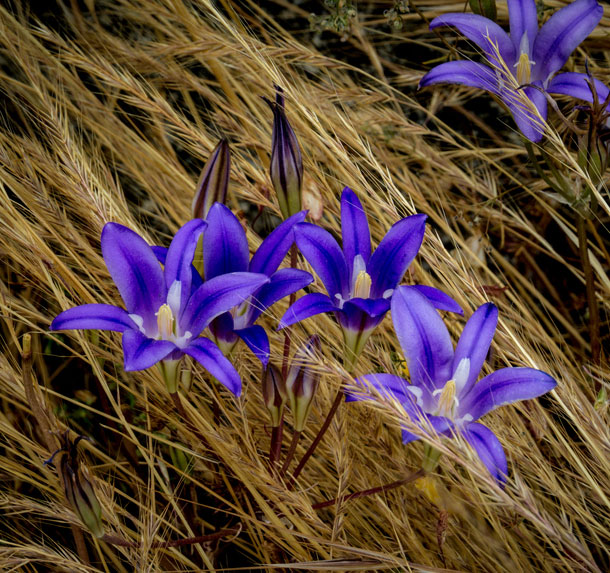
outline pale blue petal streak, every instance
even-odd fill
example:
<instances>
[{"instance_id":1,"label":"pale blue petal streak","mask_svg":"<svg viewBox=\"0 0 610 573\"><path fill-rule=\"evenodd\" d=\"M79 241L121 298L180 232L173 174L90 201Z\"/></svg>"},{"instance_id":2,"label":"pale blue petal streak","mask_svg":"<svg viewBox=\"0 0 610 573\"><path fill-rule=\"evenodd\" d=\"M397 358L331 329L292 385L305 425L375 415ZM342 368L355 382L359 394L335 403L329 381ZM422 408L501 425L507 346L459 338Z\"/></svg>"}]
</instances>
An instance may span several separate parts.
<instances>
[{"instance_id":1,"label":"pale blue petal streak","mask_svg":"<svg viewBox=\"0 0 610 573\"><path fill-rule=\"evenodd\" d=\"M530 49L532 48L538 31L537 14L537 9L535 0L507 0L510 28L510 37L518 51L523 34L527 32ZM517 52L517 60L519 55Z\"/></svg>"},{"instance_id":2,"label":"pale blue petal streak","mask_svg":"<svg viewBox=\"0 0 610 573\"><path fill-rule=\"evenodd\" d=\"M496 328L498 317L498 311L495 305L490 302L479 307L470 318L464 328L456 347L452 367L452 375L462 359L467 358L470 362L469 375L465 384L460 393L465 396L478 377L489 350Z\"/></svg>"},{"instance_id":3,"label":"pale blue petal streak","mask_svg":"<svg viewBox=\"0 0 610 573\"><path fill-rule=\"evenodd\" d=\"M371 253L371 240L369 226L367 217L360 201L356 195L350 188L346 187L343 191L341 199L341 223L343 247L343 251L351 278L353 267L353 261L356 255L361 255L365 263L368 263Z\"/></svg>"}]
</instances>

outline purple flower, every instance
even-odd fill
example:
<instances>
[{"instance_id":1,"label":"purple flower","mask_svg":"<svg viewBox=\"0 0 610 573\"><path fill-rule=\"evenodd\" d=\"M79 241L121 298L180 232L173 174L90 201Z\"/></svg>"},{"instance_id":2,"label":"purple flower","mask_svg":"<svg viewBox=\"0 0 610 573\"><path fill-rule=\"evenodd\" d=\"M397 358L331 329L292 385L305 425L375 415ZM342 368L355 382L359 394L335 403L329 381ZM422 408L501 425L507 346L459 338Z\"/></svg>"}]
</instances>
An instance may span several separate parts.
<instances>
[{"instance_id":1,"label":"purple flower","mask_svg":"<svg viewBox=\"0 0 610 573\"><path fill-rule=\"evenodd\" d=\"M453 26L482 50L487 58L490 66L468 61L458 61L448 62L435 67L422 78L420 87L441 83L457 83L486 90L499 97L509 109L523 135L532 141L539 141L543 134L543 125L531 106L535 106L543 120L547 118L547 100L542 90L547 90L551 78L566 62L570 55L598 24L603 14L603 9L596 0L577 0L557 12L538 30L536 0L508 0L510 35L491 20L475 14L453 13L437 17L430 24L431 30L440 26ZM524 87L519 94L519 87L527 84L531 87Z\"/></svg>"},{"instance_id":2,"label":"purple flower","mask_svg":"<svg viewBox=\"0 0 610 573\"><path fill-rule=\"evenodd\" d=\"M400 287L392 299L392 316L395 330L406 360L410 376L410 382L392 374L369 374L358 379L358 384L369 384L383 394L395 397L402 403L409 418L427 432L431 430L452 437L458 433L470 444L493 476L501 482L505 481L507 473L507 462L502 446L491 430L476 421L489 412L501 406L540 396L556 387L556 381L546 373L530 368L505 368L498 370L476 382L490 346L496 328L498 313L497 308L491 303L484 304L476 310L465 326L455 351L449 333L443 321L432 305L417 291ZM403 442L407 443L419 439L415 434L403 429ZM350 402L361 397L352 395L347 398Z\"/></svg>"},{"instance_id":3,"label":"purple flower","mask_svg":"<svg viewBox=\"0 0 610 573\"><path fill-rule=\"evenodd\" d=\"M204 234L203 247L204 269L206 280L213 280L229 273L249 271L263 275L269 278L268 282L252 293L250 297L229 312L223 314L214 320L210 326L210 330L216 342L225 355L229 355L240 338L244 341L265 367L269 359L269 341L267 335L262 327L254 324L260 315L279 300L303 288L314 280L311 274L301 270L289 268L277 270L294 241L293 227L305 219L306 211L297 213L282 223L264 240L251 260L245 231L236 216L224 205L217 203L210 210L207 220L208 226Z\"/></svg>"},{"instance_id":4,"label":"purple flower","mask_svg":"<svg viewBox=\"0 0 610 573\"><path fill-rule=\"evenodd\" d=\"M317 293L307 294L290 307L281 320L281 328L285 327L320 313L333 312L343 330L349 365L358 357L374 328L379 324L390 307L391 296L420 247L424 236L426 215L418 214L404 218L392 226L375 251L371 255L371 239L367 217L359 200L353 191L346 187L342 193L341 204L342 249L329 232L313 224L302 223L296 226L295 233L297 246L325 285L328 295ZM449 296L434 288L417 286L408 288L417 289L432 300L438 308L461 313L461 309Z\"/></svg>"},{"instance_id":5,"label":"purple flower","mask_svg":"<svg viewBox=\"0 0 610 573\"><path fill-rule=\"evenodd\" d=\"M147 369L156 363L175 364L185 353L198 361L220 382L238 397L241 391L241 380L236 370L213 342L199 335L215 317L241 303L256 290L269 281L267 275L241 272L222 275L203 283L191 265L197 242L206 225L202 220L196 219L184 225L176 234L164 258L164 269L160 266L154 251L136 232L116 223L107 223L102 232L101 243L104 260L125 304L126 309L106 304L87 304L64 311L54 319L50 330L85 329L97 329L123 332L124 369L130 371ZM175 392L173 385L169 390Z\"/></svg>"}]
</instances>

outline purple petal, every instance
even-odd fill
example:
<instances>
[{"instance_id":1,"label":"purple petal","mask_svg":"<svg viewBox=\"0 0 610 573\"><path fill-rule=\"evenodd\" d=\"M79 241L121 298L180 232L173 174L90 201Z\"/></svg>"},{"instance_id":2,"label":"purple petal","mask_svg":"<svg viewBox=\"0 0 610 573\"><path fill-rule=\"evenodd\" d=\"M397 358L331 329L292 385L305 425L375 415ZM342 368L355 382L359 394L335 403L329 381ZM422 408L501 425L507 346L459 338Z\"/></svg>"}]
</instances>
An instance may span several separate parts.
<instances>
[{"instance_id":1,"label":"purple petal","mask_svg":"<svg viewBox=\"0 0 610 573\"><path fill-rule=\"evenodd\" d=\"M478 46L488 56L495 54L497 49L505 62L510 66L516 61L516 55L514 43L505 31L493 21L480 15L461 13L449 13L434 18L430 24L430 29L434 29L441 26L451 26L456 28L465 36Z\"/></svg>"},{"instance_id":2,"label":"purple petal","mask_svg":"<svg viewBox=\"0 0 610 573\"><path fill-rule=\"evenodd\" d=\"M411 394L408 389L409 383L399 376L385 373L376 373L362 376L356 379L356 385L365 390L371 387L375 388L382 396L389 398L393 398L401 402L401 403L411 399ZM363 400L372 399L372 396L364 396L361 394L348 392L346 395L346 402L358 401Z\"/></svg>"},{"instance_id":3,"label":"purple petal","mask_svg":"<svg viewBox=\"0 0 610 573\"><path fill-rule=\"evenodd\" d=\"M545 94L539 90L533 87L527 87L517 91L507 87L500 95L501 99L508 107L521 133L528 139L533 142L537 142L542 139L544 132L544 123L547 117L547 102ZM539 119L524 99L522 94L525 94L530 101L534 104L543 119Z\"/></svg>"},{"instance_id":4,"label":"purple petal","mask_svg":"<svg viewBox=\"0 0 610 573\"><path fill-rule=\"evenodd\" d=\"M218 276L203 283L192 295L180 321L181 332L190 331L194 338L207 326L212 319L244 301L259 288L270 280L266 275L244 272L235 272Z\"/></svg>"},{"instance_id":5,"label":"purple petal","mask_svg":"<svg viewBox=\"0 0 610 573\"><path fill-rule=\"evenodd\" d=\"M460 390L460 395L465 396L477 379L488 353L496 328L498 317L498 311L495 305L490 302L479 307L469 319L462 332L455 351L452 367L452 373L455 373L457 367L462 359L466 358L470 360L469 375L464 385Z\"/></svg>"},{"instance_id":6,"label":"purple petal","mask_svg":"<svg viewBox=\"0 0 610 573\"><path fill-rule=\"evenodd\" d=\"M538 31L536 0L507 0L507 4L510 24L510 37L518 53L523 34L527 33L529 45L532 48Z\"/></svg>"},{"instance_id":7,"label":"purple petal","mask_svg":"<svg viewBox=\"0 0 610 573\"><path fill-rule=\"evenodd\" d=\"M230 312L224 312L212 320L209 325L209 329L213 336L215 341L223 343L229 346L234 344L237 340L237 336L234 330L234 321Z\"/></svg>"},{"instance_id":8,"label":"purple petal","mask_svg":"<svg viewBox=\"0 0 610 573\"><path fill-rule=\"evenodd\" d=\"M191 294L193 278L193 268L192 263L197 245L199 239L206 227L206 223L200 219L195 219L190 221L180 228L174 237L167 252L164 270L166 287L169 291L175 281L180 281L181 285L180 298L180 309L183 310Z\"/></svg>"},{"instance_id":9,"label":"purple petal","mask_svg":"<svg viewBox=\"0 0 610 573\"><path fill-rule=\"evenodd\" d=\"M415 289L427 298L437 310L453 312L463 316L463 310L455 300L442 291L433 287L424 285L412 285L407 288L411 288Z\"/></svg>"},{"instance_id":10,"label":"purple petal","mask_svg":"<svg viewBox=\"0 0 610 573\"><path fill-rule=\"evenodd\" d=\"M460 430L466 441L471 445L484 464L495 479L502 484L506 482L508 472L507 459L501 444L493 432L484 425L477 423L473 423Z\"/></svg>"},{"instance_id":11,"label":"purple petal","mask_svg":"<svg viewBox=\"0 0 610 573\"><path fill-rule=\"evenodd\" d=\"M308 272L296 269L289 268L279 270L271 275L270 282L265 285L257 292L253 295L251 303L252 305L248 320L248 324L253 324L264 311L283 298L305 287L313 281L312 275Z\"/></svg>"},{"instance_id":12,"label":"purple petal","mask_svg":"<svg viewBox=\"0 0 610 573\"><path fill-rule=\"evenodd\" d=\"M125 371L134 371L147 369L165 358L177 349L174 343L169 341L152 339L147 337L137 330L128 330L123 333L122 342L124 357L124 367Z\"/></svg>"},{"instance_id":13,"label":"purple petal","mask_svg":"<svg viewBox=\"0 0 610 573\"><path fill-rule=\"evenodd\" d=\"M238 398L241 393L241 378L232 363L224 356L219 348L207 338L201 337L195 339L189 346L183 349L184 353L187 354L199 362L206 370L232 393Z\"/></svg>"},{"instance_id":14,"label":"purple petal","mask_svg":"<svg viewBox=\"0 0 610 573\"><path fill-rule=\"evenodd\" d=\"M451 435L454 425L452 421L448 418L440 416L427 415L422 412L419 417L417 416L410 415L412 420L425 431L441 435ZM419 436L403 428L402 431L402 440L403 444L407 444L411 442L421 439Z\"/></svg>"},{"instance_id":15,"label":"purple petal","mask_svg":"<svg viewBox=\"0 0 610 573\"><path fill-rule=\"evenodd\" d=\"M155 314L161 305L165 303L166 291L163 273L155 255L149 245L136 233L128 228L116 223L107 223L102 231L101 242L103 256L107 267L119 291L129 313L142 316L144 329L154 331L156 327L156 319Z\"/></svg>"},{"instance_id":16,"label":"purple petal","mask_svg":"<svg viewBox=\"0 0 610 573\"><path fill-rule=\"evenodd\" d=\"M381 317L390 309L390 300L385 298L377 299L371 299L353 298L344 303L343 309L348 310L350 306L352 306L360 310L372 318Z\"/></svg>"},{"instance_id":17,"label":"purple petal","mask_svg":"<svg viewBox=\"0 0 610 573\"><path fill-rule=\"evenodd\" d=\"M557 75L553 78L549 84L547 89L548 93L567 95L593 103L594 99L589 84L589 76L585 74L573 72L568 72ZM597 79L593 78L595 89L597 93L598 101L601 104L607 101L610 91L607 86Z\"/></svg>"},{"instance_id":18,"label":"purple petal","mask_svg":"<svg viewBox=\"0 0 610 573\"><path fill-rule=\"evenodd\" d=\"M453 357L453 350L450 335L443 321L436 310L428 300L415 289L400 287L393 294L391 306L394 328L406 360L412 383L418 386L423 386L433 390L444 385L449 379L451 374L450 369Z\"/></svg>"},{"instance_id":19,"label":"purple petal","mask_svg":"<svg viewBox=\"0 0 610 573\"><path fill-rule=\"evenodd\" d=\"M410 264L416 255L422 243L425 230L426 215L416 214L405 218L394 224L387 233L373 254L367 267L367 271L372 281L371 298L382 298L387 290L395 289Z\"/></svg>"},{"instance_id":20,"label":"purple petal","mask_svg":"<svg viewBox=\"0 0 610 573\"><path fill-rule=\"evenodd\" d=\"M235 332L245 343L266 368L270 355L270 349L268 337L264 329L260 325L256 325L235 331Z\"/></svg>"},{"instance_id":21,"label":"purple petal","mask_svg":"<svg viewBox=\"0 0 610 573\"><path fill-rule=\"evenodd\" d=\"M576 0L552 15L539 31L533 47L532 58L535 63L533 73L536 79L545 82L551 75L562 67L579 44L584 41L595 28L603 16L603 9L596 0Z\"/></svg>"},{"instance_id":22,"label":"purple petal","mask_svg":"<svg viewBox=\"0 0 610 573\"><path fill-rule=\"evenodd\" d=\"M308 211L302 211L292 216L283 222L272 232L268 236L262 243L252 258L249 268L250 272L262 273L271 276L278 268L294 241L294 236L293 229L295 225L304 221Z\"/></svg>"},{"instance_id":23,"label":"purple petal","mask_svg":"<svg viewBox=\"0 0 610 573\"><path fill-rule=\"evenodd\" d=\"M441 64L430 70L420 81L419 86L420 88L435 84L446 83L464 85L481 89L497 94L498 92L498 80L493 70L489 67L479 63L468 61L454 61Z\"/></svg>"},{"instance_id":24,"label":"purple petal","mask_svg":"<svg viewBox=\"0 0 610 573\"><path fill-rule=\"evenodd\" d=\"M167 258L168 248L159 246L152 246L151 248L157 259L161 264L165 266ZM191 290L198 288L203 282L201 276L195 267L192 265L190 266L191 276Z\"/></svg>"},{"instance_id":25,"label":"purple petal","mask_svg":"<svg viewBox=\"0 0 610 573\"><path fill-rule=\"evenodd\" d=\"M125 310L115 306L104 304L86 304L69 309L59 314L53 321L49 330L91 329L123 332L129 329L136 329L137 327L129 317Z\"/></svg>"},{"instance_id":26,"label":"purple petal","mask_svg":"<svg viewBox=\"0 0 610 573\"><path fill-rule=\"evenodd\" d=\"M304 296L295 302L286 312L280 320L280 324L278 330L286 327L318 314L334 311L339 308L333 303L329 297L321 293L311 293Z\"/></svg>"},{"instance_id":27,"label":"purple petal","mask_svg":"<svg viewBox=\"0 0 610 573\"><path fill-rule=\"evenodd\" d=\"M307 223L301 223L295 227L295 233L297 246L324 284L331 299L337 294L347 299L349 288L348 279L349 275L345 259L342 251L337 242L329 232L315 225Z\"/></svg>"},{"instance_id":28,"label":"purple petal","mask_svg":"<svg viewBox=\"0 0 610 573\"><path fill-rule=\"evenodd\" d=\"M356 195L350 188L346 187L343 191L341 199L341 223L343 251L350 276L353 269L353 261L356 255L361 255L365 263L368 263L371 253L371 240L369 226L367 217L360 201Z\"/></svg>"},{"instance_id":29,"label":"purple petal","mask_svg":"<svg viewBox=\"0 0 610 573\"><path fill-rule=\"evenodd\" d=\"M523 368L503 368L485 377L472 387L471 391L461 399L458 410L459 417L470 415L472 420L476 420L498 407L520 401L535 398L549 392L558 384L550 375L536 369L521 367Z\"/></svg>"},{"instance_id":30,"label":"purple petal","mask_svg":"<svg viewBox=\"0 0 610 573\"><path fill-rule=\"evenodd\" d=\"M246 234L239 220L226 206L216 202L211 208L206 219L208 226L205 230L203 244L204 272L206 281L213 278L227 273L248 271L249 252Z\"/></svg>"}]
</instances>

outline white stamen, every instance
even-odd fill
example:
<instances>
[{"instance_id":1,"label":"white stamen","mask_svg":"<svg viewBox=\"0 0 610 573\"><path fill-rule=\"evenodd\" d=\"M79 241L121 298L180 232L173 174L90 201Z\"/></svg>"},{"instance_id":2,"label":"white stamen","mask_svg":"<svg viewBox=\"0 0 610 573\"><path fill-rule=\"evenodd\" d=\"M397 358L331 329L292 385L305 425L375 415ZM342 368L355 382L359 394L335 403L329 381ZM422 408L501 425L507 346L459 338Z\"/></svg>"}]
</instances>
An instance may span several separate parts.
<instances>
[{"instance_id":1,"label":"white stamen","mask_svg":"<svg viewBox=\"0 0 610 573\"><path fill-rule=\"evenodd\" d=\"M459 363L453 374L452 380L454 380L456 387L456 395L459 396L467 382L470 372L470 358L462 358Z\"/></svg>"},{"instance_id":2,"label":"white stamen","mask_svg":"<svg viewBox=\"0 0 610 573\"><path fill-rule=\"evenodd\" d=\"M175 280L170 287L167 296L167 304L170 308L172 312L173 316L178 316L180 311L181 296L181 292L182 288L181 281Z\"/></svg>"},{"instance_id":3,"label":"white stamen","mask_svg":"<svg viewBox=\"0 0 610 573\"><path fill-rule=\"evenodd\" d=\"M382 298L386 299L391 297L394 291L394 289L388 289L384 291L382 295Z\"/></svg>"}]
</instances>

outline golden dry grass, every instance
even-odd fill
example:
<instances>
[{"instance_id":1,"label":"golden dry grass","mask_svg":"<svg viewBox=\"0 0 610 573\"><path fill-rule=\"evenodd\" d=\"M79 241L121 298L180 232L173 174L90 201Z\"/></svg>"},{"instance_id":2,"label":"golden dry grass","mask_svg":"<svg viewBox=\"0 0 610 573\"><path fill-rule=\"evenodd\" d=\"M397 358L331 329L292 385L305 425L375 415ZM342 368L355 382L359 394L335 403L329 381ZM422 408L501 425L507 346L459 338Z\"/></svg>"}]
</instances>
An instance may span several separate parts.
<instances>
[{"instance_id":1,"label":"golden dry grass","mask_svg":"<svg viewBox=\"0 0 610 573\"><path fill-rule=\"evenodd\" d=\"M413 95L421 71L380 55L380 48L407 42L443 46L415 12L406 16L410 35L381 33L376 18L365 18L349 38L350 48L371 63L363 70L315 49L306 33L291 35L254 3L183 3L177 0L89 1L85 12L65 7L62 32L54 31L27 13L26 4L0 8L1 76L4 115L0 129L0 250L3 259L0 299L3 338L0 371L2 462L0 570L192 571L230 564L310 570L602 571L610 564L610 451L608 402L595 407L594 382L608 386L610 367L588 362L586 329L568 314L578 293L562 292L563 277L584 290L578 258L564 259L577 237L565 209L544 194L547 185L535 177L518 138L510 130L481 145L435 117L444 108L476 121L466 104L474 92L454 87ZM323 224L338 230L339 192L347 184L359 193L368 212L376 242L397 218L417 211L430 215L426 239L408 280L439 286L457 299L468 315L489 298L500 307L500 323L493 347L493 366L531 366L550 372L560 384L548 398L498 410L484 420L499 436L509 458L510 480L501 491L471 453L456 440L432 442L444 452L436 482L440 490L436 505L412 485L316 511L311 504L399 479L420 467L423 444L401 445L398 408L389 403L344 405L293 492L270 476L266 463L269 435L259 387L259 366L242 346L237 361L246 388L240 401L213 386L197 368L185 408L214 451L205 457L190 426L174 412L157 370L124 373L118 334L73 332L50 338L47 328L58 311L92 301L118 304L118 295L103 263L98 240L107 221L125 223L154 244L163 244L187 218L200 167L221 134L229 137L234 154L229 204L237 210L259 205L277 213L267 172L271 114L260 96L271 96L273 83L285 87L289 114L304 151L307 194L324 204ZM35 374L53 429L92 433L98 442L82 446L96 482L108 531L141 544L138 548L118 548L86 536L90 565L78 555L69 528L81 524L66 502L56 474L42 463L50 454L24 394L20 355L23 334L33 333ZM340 332L326 315L294 329L299 340L319 326L325 355L320 392L297 456L304 454L340 383L349 382L341 365ZM356 373L396 369L396 343L389 316L367 347ZM590 244L602 317L610 305L607 231L602 220ZM243 528L234 538L204 546L158 549L151 543L213 532L212 527L238 524ZM170 446L190 454L193 467L185 472L171 465ZM607 42L610 13L606 14L587 47L597 49ZM462 8L463 2L427 2L425 17ZM566 169L580 169L553 131L551 138ZM554 244L539 227L551 221L565 232ZM272 333L284 301L263 320ZM465 319L446 316L453 335L458 336ZM539 266L540 257L553 263L554 277ZM603 219L610 213L603 192L599 197ZM282 335L272 334L273 349L281 353ZM212 402L219 404L221 424L214 424ZM304 15L285 1L292 18ZM261 240L249 229L252 249ZM610 62L598 61L600 78Z\"/></svg>"}]
</instances>

